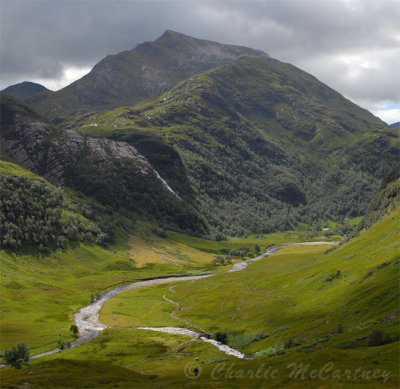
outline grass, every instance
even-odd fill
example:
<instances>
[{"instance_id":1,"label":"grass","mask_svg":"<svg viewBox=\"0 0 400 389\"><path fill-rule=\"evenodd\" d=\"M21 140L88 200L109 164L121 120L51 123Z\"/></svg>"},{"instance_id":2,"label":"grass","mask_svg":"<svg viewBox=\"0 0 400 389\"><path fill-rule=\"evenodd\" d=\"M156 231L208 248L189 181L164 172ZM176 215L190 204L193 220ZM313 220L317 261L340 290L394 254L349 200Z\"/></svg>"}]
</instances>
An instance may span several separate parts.
<instances>
[{"instance_id":1,"label":"grass","mask_svg":"<svg viewBox=\"0 0 400 389\"><path fill-rule=\"evenodd\" d=\"M213 347L198 340L185 337L140 330L120 329L106 329L98 338L87 344L30 362L31 366L23 367L19 372L7 367L2 369L2 387L13 387L27 383L34 387L69 388L73 387L106 388L114 387L127 388L137 387L146 388L239 388L361 388L398 388L398 378L395 373L393 359L397 351L395 344L365 349L362 354L356 350L342 350L331 348L306 354L289 353L270 358L266 357L256 360L239 360L220 353ZM196 379L191 379L184 373L189 371L190 375L194 366L198 366L201 375ZM310 377L312 370L317 370L323 379L314 376ZM343 374L342 378L336 378L339 373ZM302 373L296 379L296 372ZM354 378L358 368L358 377ZM373 371L376 377L371 377ZM347 370L349 376L344 375Z\"/></svg>"},{"instance_id":2,"label":"grass","mask_svg":"<svg viewBox=\"0 0 400 389\"><path fill-rule=\"evenodd\" d=\"M110 300L104 305L100 316L100 320L107 325L115 327L142 326L150 325L153 326L181 326L182 323L172 318L171 313L173 307L172 303L168 302L163 299L165 292L165 287L162 285L157 287L152 287L150 292L148 288L136 290L134 294L128 293L123 293Z\"/></svg>"},{"instance_id":3,"label":"grass","mask_svg":"<svg viewBox=\"0 0 400 389\"><path fill-rule=\"evenodd\" d=\"M43 180L42 178L31 172L23 168L19 165L15 163L9 162L2 160L0 160L0 174L6 174L16 176L27 176L27 177L32 179Z\"/></svg>"},{"instance_id":4,"label":"grass","mask_svg":"<svg viewBox=\"0 0 400 389\"><path fill-rule=\"evenodd\" d=\"M212 332L222 329L241 330L248 332L265 331L272 334L276 329L290 324L290 328L262 341L265 346L272 346L276 342L292 337L305 342L304 338L325 336L333 332L339 322L349 330L357 325L365 325L369 331L384 317L398 311L398 239L400 228L400 223L395 212L363 234L347 244L340 247L328 254L324 254L325 246L297 246L285 248L266 260L251 264L245 272L221 275L218 279L213 278L177 285L174 294L167 291L167 296L190 308L179 313L179 315ZM346 332L349 342L351 337L357 338L357 330ZM250 347L244 351L256 351L257 344ZM394 328L390 325L388 331L395 334Z\"/></svg>"},{"instance_id":5,"label":"grass","mask_svg":"<svg viewBox=\"0 0 400 389\"><path fill-rule=\"evenodd\" d=\"M386 379L377 373L375 378L329 377L322 384L333 388L398 387L398 278L400 221L396 210L356 238L327 253L327 246L294 246L283 249L266 259L253 263L243 272L224 274L197 281L183 282L127 292L107 301L100 314L100 320L114 327L102 332L98 338L82 346L32 361L30 366L17 371L7 367L1 370L3 387L14 387L28 382L34 387L150 387L160 388L181 387L296 387L321 387L321 381L313 378L306 371L302 380L289 375L291 363L319 370L330 362L339 371L387 371L392 375ZM115 243L105 248L93 244L77 243L64 250L55 250L50 253L0 251L1 331L1 351L23 341L29 346L33 355L57 347L57 341L72 339L69 329L75 310L89 303L91 294L103 292L119 284L152 277L225 270L230 266L212 266L209 261L217 254L223 255L242 246L252 248L256 244L263 249L270 245L303 240L304 232L289 232L228 239L219 242L187 236L169 231L164 239L154 234L150 223L137 218L137 222L116 230ZM161 326L188 326L171 316L172 312L178 317L211 333L226 332L228 344L254 357L254 360L239 360L225 355L212 346L196 339L121 327L142 325ZM368 336L376 327L391 335L396 342L382 346L367 347ZM201 377L195 380L188 379L184 372L187 365L195 361L201 367ZM261 368L265 375L267 369L278 369L276 377L243 377ZM181 310L163 299L164 295L185 309ZM335 332L339 322L344 327L343 333ZM176 261L165 260L166 255ZM290 349L285 347L290 339Z\"/></svg>"},{"instance_id":6,"label":"grass","mask_svg":"<svg viewBox=\"0 0 400 389\"><path fill-rule=\"evenodd\" d=\"M167 313L174 311L177 315L210 332L223 331L228 334L228 344L254 356L254 361L241 362L235 361L236 370L242 365L253 368L263 363L277 368L282 373L290 363L310 365L317 370L329 362L340 371L361 369L373 371L377 369L389 371L391 376L383 385L379 380L355 379L329 379L329 387L359 388L370 387L396 387L398 383L398 276L400 223L397 210L356 238L326 254L327 246L293 246L281 250L267 259L253 263L243 272L221 275L202 280L165 285L125 293L109 301L101 312L101 319L111 323L118 307L117 319L127 322L131 320L138 325L172 325ZM308 377L300 382L287 376L285 380L270 381L264 387L318 387L321 383ZM386 346L367 347L368 338L374 328L380 328L396 341ZM177 311L174 305L162 302L163 294L187 309ZM339 323L344 327L343 333L335 332ZM292 338L292 346L286 350L284 344ZM230 387L228 381L223 381L223 387ZM120 312L131 316L119 317ZM211 358L224 358L216 354ZM147 314L152 306L152 315Z\"/></svg>"},{"instance_id":7,"label":"grass","mask_svg":"<svg viewBox=\"0 0 400 389\"><path fill-rule=\"evenodd\" d=\"M199 249L218 252L225 249L242 245L253 245L253 239L228 241L218 242L189 237L168 231L168 238L162 239L152 234L150 225L138 221L138 226L130 236L128 244L127 234L118 228L116 236L117 242L105 248L92 244L78 243L68 249L54 251L49 254L40 254L32 252L17 254L10 251L0 251L1 270L0 275L2 326L0 337L1 351L23 341L30 346L33 355L56 347L57 341L72 339L69 328L73 321L73 314L81 307L89 304L91 294L101 293L119 284L152 277L226 270L229 266L212 266L209 261L215 255ZM275 238L265 237L264 243L273 242ZM176 262L165 260L165 255L174 258ZM276 239L276 244L285 239L282 235L280 240ZM263 239L254 239L259 242Z\"/></svg>"}]
</instances>

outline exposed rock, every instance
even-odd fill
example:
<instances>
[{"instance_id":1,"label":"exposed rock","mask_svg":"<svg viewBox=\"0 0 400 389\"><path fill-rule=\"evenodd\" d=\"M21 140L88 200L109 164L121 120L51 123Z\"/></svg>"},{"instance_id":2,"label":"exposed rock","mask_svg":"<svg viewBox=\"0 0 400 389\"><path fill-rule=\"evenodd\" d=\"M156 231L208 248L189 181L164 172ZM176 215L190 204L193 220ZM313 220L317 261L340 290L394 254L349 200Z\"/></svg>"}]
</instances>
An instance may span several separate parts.
<instances>
[{"instance_id":1,"label":"exposed rock","mask_svg":"<svg viewBox=\"0 0 400 389\"><path fill-rule=\"evenodd\" d=\"M244 56L257 57L272 61L268 55L262 51L240 46L227 45L219 43L195 38L171 31L166 31L161 37L152 42L147 42L138 45L135 49L108 56L95 65L91 72L79 80L57 92L44 91L26 100L34 109L51 120L61 117L98 110L104 110L125 105L131 105L145 98L165 92L178 82L190 76L236 60Z\"/></svg>"},{"instance_id":2,"label":"exposed rock","mask_svg":"<svg viewBox=\"0 0 400 389\"><path fill-rule=\"evenodd\" d=\"M2 134L2 142L11 155L24 167L42 176L54 184L65 185L69 183L71 171L81 170L83 160L86 167L104 172L116 170L115 161L119 160L123 166L129 167L129 171L138 175L150 177L170 192L179 197L153 167L145 157L132 145L124 141L118 141L101 138L87 137L78 132L71 130L57 130L49 124L42 122L21 122L14 125L8 123L6 131ZM22 116L16 113L16 119Z\"/></svg>"}]
</instances>

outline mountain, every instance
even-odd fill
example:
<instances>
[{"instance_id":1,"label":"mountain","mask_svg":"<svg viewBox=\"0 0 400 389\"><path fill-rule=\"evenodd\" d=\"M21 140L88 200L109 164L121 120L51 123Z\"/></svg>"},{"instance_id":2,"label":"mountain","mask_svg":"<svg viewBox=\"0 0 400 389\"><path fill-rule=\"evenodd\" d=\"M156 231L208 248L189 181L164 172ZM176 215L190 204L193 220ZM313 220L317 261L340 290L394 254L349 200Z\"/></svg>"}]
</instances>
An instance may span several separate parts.
<instances>
[{"instance_id":1,"label":"mountain","mask_svg":"<svg viewBox=\"0 0 400 389\"><path fill-rule=\"evenodd\" d=\"M194 38L172 31L166 31L162 36L153 42L146 42L129 51L124 51L116 55L108 55L94 67L91 72L79 80L57 92L46 91L27 100L27 103L44 116L53 119L74 114L107 109L125 105L131 105L144 99L164 92L180 81L192 75L238 59L243 56L251 56L269 59L268 55L261 51L239 46L226 45L218 43Z\"/></svg>"},{"instance_id":2,"label":"mountain","mask_svg":"<svg viewBox=\"0 0 400 389\"><path fill-rule=\"evenodd\" d=\"M205 232L207 228L205 223L191 205L189 196L181 197L185 190L184 184L180 186L181 191L178 195L160 175L146 158L132 145L125 142L85 136L75 131L57 129L23 103L9 96L0 96L1 130L1 149L5 149L12 158L25 168L43 177L51 183L74 188L115 209L124 208L134 210L168 224L170 228L175 228L195 232ZM180 160L173 151L164 147L165 157L169 155L170 168L176 170L176 174L186 176L179 170L183 168Z\"/></svg>"},{"instance_id":3,"label":"mountain","mask_svg":"<svg viewBox=\"0 0 400 389\"><path fill-rule=\"evenodd\" d=\"M259 58L246 57L186 79L162 95L142 102L133 107L119 108L109 112L80 116L67 124L70 128L95 136L125 141L134 145L146 155L142 140L156 137L173 146L182 159L199 210L216 229L231 235L289 228L300 221L312 223L319 219L340 219L363 214L373 192L384 174L397 160L398 143L396 133L380 120L351 102L310 75L291 65ZM168 166L163 165L161 174L167 176Z\"/></svg>"},{"instance_id":4,"label":"mountain","mask_svg":"<svg viewBox=\"0 0 400 389\"><path fill-rule=\"evenodd\" d=\"M20 164L54 182L73 187L115 208L126 206L138 210L142 208L162 223L197 233L205 233L209 222L214 236L259 233L289 229L300 223L317 224L322 220L341 220L363 214L383 175L397 162L398 140L396 132L379 119L354 104L309 74L291 65L280 62L259 51L201 40L168 31L162 37L101 61L90 74L58 92L40 93L27 101L52 118L79 110L92 112L64 118L56 127L37 117L27 118L28 106L21 108L25 113L11 119L2 141L2 148ZM148 174L142 175L137 160L146 160ZM107 107L129 103L139 101L134 105L107 111ZM159 190L164 180L176 195L167 190ZM11 111L17 110L20 103L13 101ZM21 127L21 117L26 118Z\"/></svg>"},{"instance_id":5,"label":"mountain","mask_svg":"<svg viewBox=\"0 0 400 389\"><path fill-rule=\"evenodd\" d=\"M5 94L23 100L28 98L40 92L45 91L51 92L47 88L40 84L26 81L13 85L6 88L1 91L0 90L0 94Z\"/></svg>"},{"instance_id":6,"label":"mountain","mask_svg":"<svg viewBox=\"0 0 400 389\"><path fill-rule=\"evenodd\" d=\"M400 122L396 122L389 125L391 128L399 129L400 127Z\"/></svg>"}]
</instances>

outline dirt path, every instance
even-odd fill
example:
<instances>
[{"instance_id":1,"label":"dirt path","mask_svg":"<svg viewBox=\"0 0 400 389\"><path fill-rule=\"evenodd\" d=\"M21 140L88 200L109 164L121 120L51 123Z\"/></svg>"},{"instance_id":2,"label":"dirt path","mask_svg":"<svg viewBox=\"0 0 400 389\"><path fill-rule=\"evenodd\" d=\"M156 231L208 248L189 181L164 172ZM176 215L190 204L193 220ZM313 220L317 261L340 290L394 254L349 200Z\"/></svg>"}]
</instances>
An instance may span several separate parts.
<instances>
[{"instance_id":1,"label":"dirt path","mask_svg":"<svg viewBox=\"0 0 400 389\"><path fill-rule=\"evenodd\" d=\"M103 294L94 302L87 306L80 309L74 316L74 320L79 330L79 338L72 343L71 347L76 347L92 340L98 336L100 331L108 327L99 321L99 313L103 305L111 298L119 294L127 291L156 285L182 281L198 280L200 279L238 271L243 271L247 267L249 263L259 260L272 254L285 247L303 245L330 245L340 243L335 241L334 242L316 241L318 242L311 242L293 243L270 247L262 254L254 258L236 263L230 270L220 273L215 273L196 276L186 276L174 277L156 278L132 283L117 287ZM244 354L212 339L210 339L203 334L183 328L177 327L131 327L133 328L157 331L168 333L178 334L196 338L213 345L221 351L228 355L232 355L238 358L245 358ZM58 348L30 357L33 359L59 352ZM171 300L170 303L177 304Z\"/></svg>"}]
</instances>

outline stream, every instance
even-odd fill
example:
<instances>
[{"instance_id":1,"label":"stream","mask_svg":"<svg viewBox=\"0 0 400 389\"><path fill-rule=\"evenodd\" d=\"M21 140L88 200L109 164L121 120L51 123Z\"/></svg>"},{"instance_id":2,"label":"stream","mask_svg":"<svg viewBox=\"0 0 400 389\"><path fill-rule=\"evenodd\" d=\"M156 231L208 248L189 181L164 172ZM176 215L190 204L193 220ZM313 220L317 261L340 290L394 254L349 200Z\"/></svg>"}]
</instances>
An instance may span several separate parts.
<instances>
[{"instance_id":1,"label":"stream","mask_svg":"<svg viewBox=\"0 0 400 389\"><path fill-rule=\"evenodd\" d=\"M79 338L71 343L71 347L76 347L92 340L98 336L100 331L104 330L107 326L100 322L99 317L99 313L103 305L111 298L119 294L130 290L180 281L184 281L197 280L213 276L245 270L249 263L259 260L273 254L279 250L288 246L309 245L330 245L340 243L336 241L330 242L319 241L313 242L292 243L283 245L273 246L269 248L262 254L254 258L239 262L233 265L231 269L220 273L216 273L194 276L179 276L163 277L134 282L111 289L103 294L91 304L80 309L74 316L74 321L79 330ZM129 327L131 328L156 331L161 332L182 335L199 339L214 346L223 353L242 359L246 357L243 353L215 340L211 339L205 335L182 327ZM57 348L43 353L37 354L30 358L34 359L61 351Z\"/></svg>"}]
</instances>

